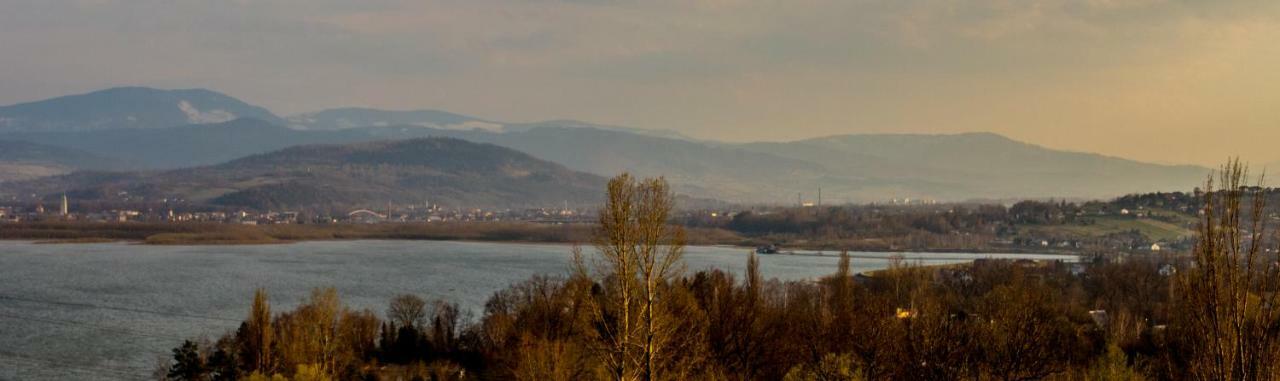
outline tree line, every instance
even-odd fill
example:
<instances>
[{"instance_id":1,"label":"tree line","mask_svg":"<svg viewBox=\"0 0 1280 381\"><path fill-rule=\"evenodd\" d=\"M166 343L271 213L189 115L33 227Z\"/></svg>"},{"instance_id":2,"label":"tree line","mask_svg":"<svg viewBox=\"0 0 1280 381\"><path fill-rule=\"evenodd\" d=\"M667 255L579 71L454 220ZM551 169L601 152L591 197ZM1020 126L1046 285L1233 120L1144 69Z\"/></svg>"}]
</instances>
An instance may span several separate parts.
<instances>
[{"instance_id":1,"label":"tree line","mask_svg":"<svg viewBox=\"0 0 1280 381\"><path fill-rule=\"evenodd\" d=\"M672 198L665 181L619 176L611 181L594 240L594 256L575 250L575 266L564 276L535 276L494 294L475 318L454 304L407 295L395 297L381 317L373 311L344 308L333 289L320 289L295 310L273 314L264 290L255 294L250 314L239 329L210 342L190 340L173 350L173 359L157 370L157 378L175 380L875 380L887 379L1068 380L1271 380L1279 378L1280 326L1276 257L1263 247L1265 198L1252 193L1243 166L1232 162L1203 193L1205 209L1194 254L1185 257L1131 256L1124 260L1088 259L1083 263L992 261L936 268L897 262L877 274L852 274L849 255L842 255L835 274L813 281L783 281L763 278L756 256L746 256L747 268L740 276L716 269L687 274L682 267L684 231L669 223Z\"/></svg>"},{"instance_id":2,"label":"tree line","mask_svg":"<svg viewBox=\"0 0 1280 381\"><path fill-rule=\"evenodd\" d=\"M679 222L685 226L726 229L759 243L802 246L821 249L881 250L949 250L969 251L1014 250L1021 246L1041 246L1041 242L1058 243L1067 242L1071 248L1099 251L1132 251L1155 244L1161 238L1148 236L1139 230L1119 231L1077 229L1097 224L1100 219L1145 218L1189 228L1187 221L1197 215L1202 198L1194 198L1191 193L1174 192L1126 196L1109 201L1074 202L1047 200L1023 200L1010 205L970 203L912 205L881 205L877 204L812 207L759 208L738 213L728 218L710 218L702 215L684 216ZM1179 239L1172 241L1159 241L1166 246L1188 251L1191 241ZM1280 193L1262 189L1271 197ZM1131 208L1133 213L1122 213Z\"/></svg>"}]
</instances>

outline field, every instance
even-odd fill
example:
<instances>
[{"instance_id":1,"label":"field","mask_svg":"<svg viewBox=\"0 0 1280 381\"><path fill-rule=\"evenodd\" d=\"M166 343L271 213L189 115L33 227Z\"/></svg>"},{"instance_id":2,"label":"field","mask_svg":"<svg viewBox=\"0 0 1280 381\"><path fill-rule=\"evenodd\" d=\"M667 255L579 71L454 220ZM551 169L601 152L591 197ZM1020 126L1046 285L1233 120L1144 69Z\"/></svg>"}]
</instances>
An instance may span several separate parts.
<instances>
[{"instance_id":1,"label":"field","mask_svg":"<svg viewBox=\"0 0 1280 381\"><path fill-rule=\"evenodd\" d=\"M1121 233L1135 230L1152 240L1160 242L1176 241L1193 235L1194 231L1189 228L1195 221L1189 217L1177 218L1178 224L1149 218L1139 218L1116 216L1102 216L1090 219L1089 224L1068 224L1044 226L1038 226L1030 230L1039 234L1054 235L1065 235L1091 237L1099 237L1115 233Z\"/></svg>"}]
</instances>

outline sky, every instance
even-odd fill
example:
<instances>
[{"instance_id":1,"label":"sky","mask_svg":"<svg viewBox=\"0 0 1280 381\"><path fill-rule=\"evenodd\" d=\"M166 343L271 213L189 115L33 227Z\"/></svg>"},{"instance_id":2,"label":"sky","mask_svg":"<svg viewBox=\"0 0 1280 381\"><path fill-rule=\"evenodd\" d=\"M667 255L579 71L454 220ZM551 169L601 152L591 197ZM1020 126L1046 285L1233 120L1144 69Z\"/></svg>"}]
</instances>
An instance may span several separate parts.
<instances>
[{"instance_id":1,"label":"sky","mask_svg":"<svg viewBox=\"0 0 1280 381\"><path fill-rule=\"evenodd\" d=\"M1044 0L925 1L921 0L403 0L209 0L0 0L0 105L125 85L215 89L284 115L341 106L443 110L510 122L569 119L624 126L675 130L694 137L727 141L792 140L836 134L993 132L1046 147L1091 152L1155 162L1214 165L1233 155L1257 163L1280 161L1280 61L1280 1L1270 0Z\"/></svg>"}]
</instances>

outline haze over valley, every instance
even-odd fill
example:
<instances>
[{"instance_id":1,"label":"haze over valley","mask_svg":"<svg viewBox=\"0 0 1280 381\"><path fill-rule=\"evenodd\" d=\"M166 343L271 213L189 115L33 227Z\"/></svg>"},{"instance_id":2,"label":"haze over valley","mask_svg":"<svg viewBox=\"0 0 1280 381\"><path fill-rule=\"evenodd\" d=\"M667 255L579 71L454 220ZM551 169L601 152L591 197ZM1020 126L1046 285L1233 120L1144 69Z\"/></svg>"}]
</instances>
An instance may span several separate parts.
<instances>
[{"instance_id":1,"label":"haze over valley","mask_svg":"<svg viewBox=\"0 0 1280 381\"><path fill-rule=\"evenodd\" d=\"M827 203L889 202L908 199L950 201L1032 198L1107 198L1135 192L1191 190L1209 170L1204 167L1161 165L1093 154L1053 150L990 133L845 135L781 142L731 143L692 139L675 132L599 125L574 121L509 123L433 110L391 111L356 108L328 110L285 117L210 90L163 90L132 86L0 107L0 139L15 148L0 158L0 179L9 180L0 190L12 196L34 193L88 195L119 187L119 181L144 179L150 196L227 203L213 191L166 173L188 176L236 166L238 158L275 152L278 157L292 157L289 147L319 145L310 150L338 149L334 145L381 141L406 141L399 145L363 145L364 149L387 150L427 142L472 146L466 142L492 144L529 154L520 161L557 163L581 178L631 172L641 176L665 176L683 196L742 203L784 204L817 201L819 187ZM500 194L469 199L443 194L433 197L433 189L415 190L418 194L368 192L354 181L324 183L348 205L408 202L413 198L435 198L475 206L544 206L589 200L562 196L578 194L571 180L553 192L560 196L534 197ZM277 191L300 193L315 186L280 178L268 184L253 181L223 182L212 188L227 192L260 192L266 185ZM429 163L411 163L414 156L390 155L384 165L433 166ZM307 207L327 203L318 199L316 205L247 203L239 206ZM117 175L69 174L72 170L124 171ZM313 167L313 173L336 177L335 167ZM20 182L53 175L66 176L37 182ZM496 155L495 151L471 156L474 160ZM445 137L459 140L420 140L427 137ZM281 171L298 163L279 162ZM204 188L198 195L181 189ZM198 171L172 170L206 166ZM458 155L454 151L432 155Z\"/></svg>"}]
</instances>

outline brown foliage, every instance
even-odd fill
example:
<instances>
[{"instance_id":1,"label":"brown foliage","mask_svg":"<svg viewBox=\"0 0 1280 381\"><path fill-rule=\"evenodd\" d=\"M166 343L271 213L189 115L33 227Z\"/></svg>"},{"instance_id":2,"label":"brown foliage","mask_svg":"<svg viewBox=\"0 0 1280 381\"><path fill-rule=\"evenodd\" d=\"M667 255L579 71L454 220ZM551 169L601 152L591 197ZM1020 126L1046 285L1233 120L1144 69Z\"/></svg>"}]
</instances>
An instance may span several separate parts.
<instances>
[{"instance_id":1,"label":"brown foliage","mask_svg":"<svg viewBox=\"0 0 1280 381\"><path fill-rule=\"evenodd\" d=\"M842 256L835 274L818 280L784 282L762 279L759 260L750 254L741 280L720 269L680 274L680 233L665 224L665 183L619 177L612 182L596 245L602 255L591 272L577 249L577 266L567 277L538 276L496 293L473 324L456 305L407 297L396 297L388 311L389 324L368 311L356 312L341 306L334 290L318 290L298 309L271 317L264 292L256 293L252 311L232 346L226 337L213 346L188 343L174 353L184 372L199 375L205 365L216 375L234 371L312 375L341 379L364 377L451 379L584 380L588 379L825 380L934 379L1016 380L1160 379L1165 380L1269 380L1277 378L1277 268L1274 255L1261 249L1264 227L1261 202L1243 185L1244 169L1234 164L1223 170L1224 189L1205 192L1206 211L1192 267L1177 258L1131 256L1109 261L1099 256L1083 264L1083 274L1073 264L986 260L960 266L920 267L895 261L887 271L852 275L849 255ZM227 370L226 358L241 362Z\"/></svg>"},{"instance_id":2,"label":"brown foliage","mask_svg":"<svg viewBox=\"0 0 1280 381\"><path fill-rule=\"evenodd\" d=\"M1220 189L1216 189L1211 176L1204 195L1204 213L1199 229L1200 239L1194 251L1194 267L1181 273L1176 284L1178 314L1173 329L1174 361L1180 364L1191 379L1206 380L1277 380L1280 355L1280 339L1277 334L1280 305L1276 291L1280 277L1274 257L1265 253L1262 247L1266 231L1264 211L1266 204L1260 187L1248 188L1249 177L1246 167L1235 160L1223 167L1219 174Z\"/></svg>"}]
</instances>

